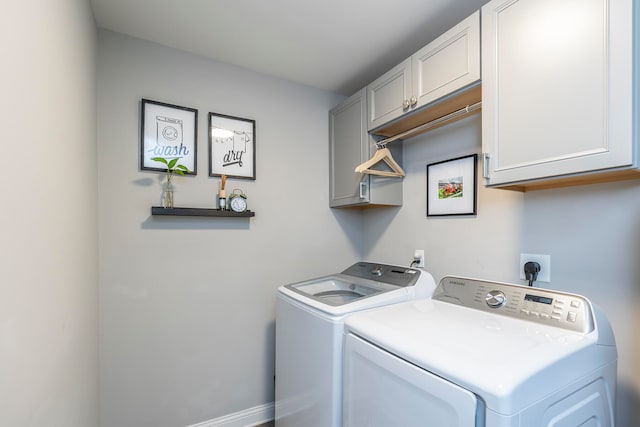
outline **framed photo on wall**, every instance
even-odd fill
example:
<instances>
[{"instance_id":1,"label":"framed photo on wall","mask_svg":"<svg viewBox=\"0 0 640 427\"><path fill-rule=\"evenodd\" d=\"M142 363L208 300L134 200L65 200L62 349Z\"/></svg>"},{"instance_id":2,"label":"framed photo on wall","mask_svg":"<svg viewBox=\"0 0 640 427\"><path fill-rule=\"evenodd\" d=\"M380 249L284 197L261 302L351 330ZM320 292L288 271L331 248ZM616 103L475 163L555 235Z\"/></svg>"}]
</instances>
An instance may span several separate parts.
<instances>
[{"instance_id":1,"label":"framed photo on wall","mask_svg":"<svg viewBox=\"0 0 640 427\"><path fill-rule=\"evenodd\" d=\"M217 176L226 175L226 177L256 180L256 168L255 164L256 154L256 124L254 120L209 112L209 176Z\"/></svg>"},{"instance_id":2,"label":"framed photo on wall","mask_svg":"<svg viewBox=\"0 0 640 427\"><path fill-rule=\"evenodd\" d=\"M166 165L152 160L155 156L167 159L179 158L179 162L189 169L188 174L196 175L197 161L197 122L198 110L194 109L150 100L142 99L141 112L141 135L140 164L141 170L166 171Z\"/></svg>"},{"instance_id":3,"label":"framed photo on wall","mask_svg":"<svg viewBox=\"0 0 640 427\"><path fill-rule=\"evenodd\" d=\"M477 199L477 154L474 154L427 165L427 216L472 215L476 215Z\"/></svg>"}]
</instances>

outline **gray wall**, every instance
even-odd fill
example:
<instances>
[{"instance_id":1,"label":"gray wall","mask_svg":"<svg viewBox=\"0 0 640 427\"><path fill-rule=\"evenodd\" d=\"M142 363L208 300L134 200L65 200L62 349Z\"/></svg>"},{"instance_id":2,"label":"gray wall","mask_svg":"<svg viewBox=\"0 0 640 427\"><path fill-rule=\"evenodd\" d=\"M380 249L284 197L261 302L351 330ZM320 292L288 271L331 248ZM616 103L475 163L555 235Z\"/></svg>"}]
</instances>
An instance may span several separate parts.
<instances>
[{"instance_id":1,"label":"gray wall","mask_svg":"<svg viewBox=\"0 0 640 427\"><path fill-rule=\"evenodd\" d=\"M425 249L427 267L439 280L446 272L518 282L517 262L520 251L552 254L552 287L585 294L605 309L613 324L620 349L618 425L630 425L640 417L640 347L635 328L640 322L636 309L640 303L640 220L638 215L639 185L635 182L577 187L524 194L480 188L478 214L475 218L425 218L425 164L480 151L480 124L478 115L405 142L405 206L363 212L327 209L327 110L339 100L332 95L112 33L99 33L98 103L99 183L96 172L95 30L88 3L81 0L39 1L5 5L0 37L4 61L0 107L5 133L2 143L7 178L0 224L5 243L0 250L3 279L0 285L0 425L82 427L97 425L97 236L100 232L101 394L102 427L189 425L272 401L274 291L277 285L335 271L360 258L406 264L415 249ZM200 109L198 176L176 179L177 205L212 206L219 180L207 177L206 113L212 111L257 119L257 181L230 182L244 189L257 216L250 220L151 218L148 207L159 204L161 175L138 170L138 108L142 97L194 107Z\"/></svg>"},{"instance_id":2,"label":"gray wall","mask_svg":"<svg viewBox=\"0 0 640 427\"><path fill-rule=\"evenodd\" d=\"M96 426L98 421L97 357L98 353L97 298L98 283L95 65L96 61L96 30L88 0L33 0L25 2L3 2L3 23L0 27L0 49L2 53L0 112L3 133L0 141L3 168L2 207L0 211L0 269L2 276L0 283L0 425L15 427L27 426L80 427Z\"/></svg>"},{"instance_id":3,"label":"gray wall","mask_svg":"<svg viewBox=\"0 0 640 427\"><path fill-rule=\"evenodd\" d=\"M327 112L339 99L329 94L114 33L99 32L98 102L100 267L101 411L102 427L177 426L208 420L273 401L274 292L277 285L337 271L359 258L407 265L415 249L426 250L426 268L438 279L448 273L520 283L518 265L520 252L545 253L552 256L552 283L545 286L584 294L605 309L612 321L620 351L618 425L629 425L640 416L635 412L640 405L640 348L631 328L640 323L635 310L640 303L638 256L640 246L639 185L636 181L524 193L478 187L478 213L476 217L426 218L426 164L481 151L479 114L404 142L404 206L358 211L328 209ZM257 119L257 181L230 181L229 188L241 187L248 195L250 208L258 214L250 220L150 218L149 206L159 204L162 175L138 170L139 100L144 97L200 109L198 176L176 178L176 205L212 207L220 180L208 177L206 119L209 111Z\"/></svg>"},{"instance_id":4,"label":"gray wall","mask_svg":"<svg viewBox=\"0 0 640 427\"><path fill-rule=\"evenodd\" d=\"M411 258L414 249L426 249L426 268L439 280L447 273L519 283L519 253L551 254L551 283L538 283L539 286L583 294L603 308L612 323L619 351L618 426L636 425L640 415L640 344L638 337L640 295L640 182L633 181L521 193L506 190L478 188L478 213L476 217L426 218L426 164L481 151L480 119L478 115L403 142L406 177L404 182L405 200L403 208L367 212L365 224L365 257L406 264Z\"/></svg>"},{"instance_id":5,"label":"gray wall","mask_svg":"<svg viewBox=\"0 0 640 427\"><path fill-rule=\"evenodd\" d=\"M328 110L341 99L337 96L115 33L99 31L98 110L100 277L100 366L102 427L183 426L212 419L273 401L275 289L280 285L341 270L361 257L362 227L358 211L335 211L328 209ZM150 206L160 204L162 173L139 171L139 104L141 97L199 109L198 150L198 174L194 177L174 178L176 206L214 207L220 179L208 177L207 112L227 114L256 120L257 181L227 180L228 189L242 188L256 217L249 219L179 218L150 217Z\"/></svg>"},{"instance_id":6,"label":"gray wall","mask_svg":"<svg viewBox=\"0 0 640 427\"><path fill-rule=\"evenodd\" d=\"M438 280L445 274L454 274L468 276L478 276L500 280L510 279L518 271L519 253L513 249L520 246L523 234L522 217L522 193L509 191L499 191L478 186L478 216L442 217L426 217L426 164L481 152L480 113L403 142L403 167L406 173L403 185L404 199L402 208L371 210L366 213L365 228L366 234L364 246L367 257L407 265L411 262L415 249L425 249L425 266Z\"/></svg>"}]
</instances>

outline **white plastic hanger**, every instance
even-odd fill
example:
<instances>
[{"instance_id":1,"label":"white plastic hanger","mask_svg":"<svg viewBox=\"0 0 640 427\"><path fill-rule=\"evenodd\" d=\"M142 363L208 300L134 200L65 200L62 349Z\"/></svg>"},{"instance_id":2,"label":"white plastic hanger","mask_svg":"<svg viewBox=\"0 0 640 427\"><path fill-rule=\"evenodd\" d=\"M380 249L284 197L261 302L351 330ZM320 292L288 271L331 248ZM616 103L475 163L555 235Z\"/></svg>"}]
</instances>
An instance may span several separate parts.
<instances>
[{"instance_id":1,"label":"white plastic hanger","mask_svg":"<svg viewBox=\"0 0 640 427\"><path fill-rule=\"evenodd\" d=\"M391 177L401 177L405 176L405 173L399 164L394 160L390 151L385 147L381 148L378 148L373 157L355 168L355 172L360 173L377 175ZM393 171L388 171L372 169L370 168L381 161L384 161L391 169Z\"/></svg>"}]
</instances>

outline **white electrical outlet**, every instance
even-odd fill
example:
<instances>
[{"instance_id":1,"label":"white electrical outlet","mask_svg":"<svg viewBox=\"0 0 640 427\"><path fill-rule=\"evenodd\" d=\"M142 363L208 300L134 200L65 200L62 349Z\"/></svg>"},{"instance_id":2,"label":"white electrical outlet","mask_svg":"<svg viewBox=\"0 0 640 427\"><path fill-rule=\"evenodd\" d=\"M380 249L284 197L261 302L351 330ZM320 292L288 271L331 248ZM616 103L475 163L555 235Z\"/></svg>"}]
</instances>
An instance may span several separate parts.
<instances>
[{"instance_id":1,"label":"white electrical outlet","mask_svg":"<svg viewBox=\"0 0 640 427\"><path fill-rule=\"evenodd\" d=\"M416 259L418 262L412 266L422 268L424 267L424 250L415 250L414 253L414 262Z\"/></svg>"},{"instance_id":2,"label":"white electrical outlet","mask_svg":"<svg viewBox=\"0 0 640 427\"><path fill-rule=\"evenodd\" d=\"M543 282L548 283L551 281L550 277L550 255L532 254L520 254L520 279L526 280L524 271L524 267L525 263L530 262L536 262L540 264L540 271L537 277L536 282Z\"/></svg>"}]
</instances>

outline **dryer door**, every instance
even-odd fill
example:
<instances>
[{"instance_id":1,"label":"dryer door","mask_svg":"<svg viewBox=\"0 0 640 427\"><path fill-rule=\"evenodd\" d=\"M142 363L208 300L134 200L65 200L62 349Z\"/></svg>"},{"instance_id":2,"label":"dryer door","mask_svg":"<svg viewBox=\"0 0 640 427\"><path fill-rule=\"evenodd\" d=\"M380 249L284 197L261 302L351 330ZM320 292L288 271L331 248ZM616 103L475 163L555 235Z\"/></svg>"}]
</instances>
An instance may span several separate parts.
<instances>
[{"instance_id":1,"label":"dryer door","mask_svg":"<svg viewBox=\"0 0 640 427\"><path fill-rule=\"evenodd\" d=\"M419 427L435 426L442 427L475 427L479 401L474 394L373 345L352 334L347 334L345 345L345 353L343 407L343 426L348 427L386 427L390 426Z\"/></svg>"}]
</instances>

